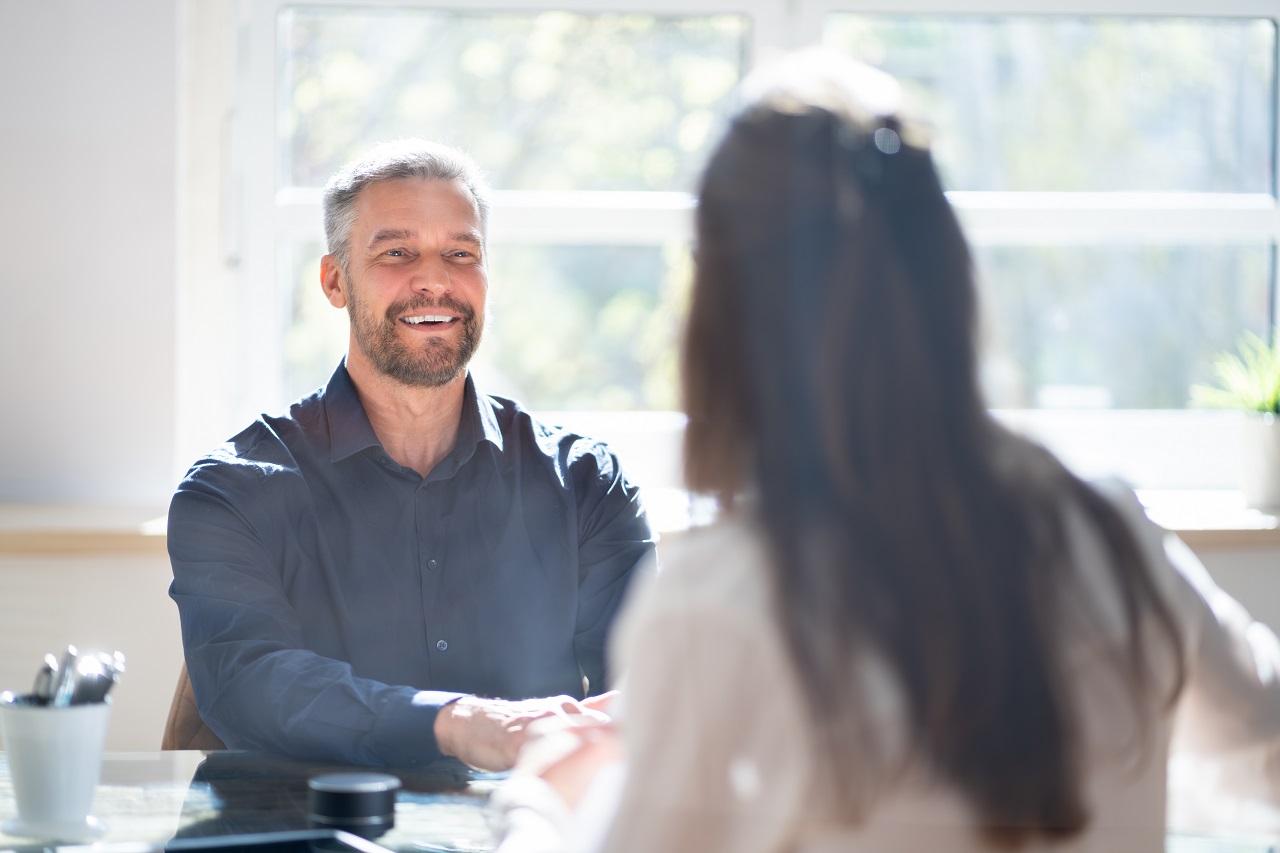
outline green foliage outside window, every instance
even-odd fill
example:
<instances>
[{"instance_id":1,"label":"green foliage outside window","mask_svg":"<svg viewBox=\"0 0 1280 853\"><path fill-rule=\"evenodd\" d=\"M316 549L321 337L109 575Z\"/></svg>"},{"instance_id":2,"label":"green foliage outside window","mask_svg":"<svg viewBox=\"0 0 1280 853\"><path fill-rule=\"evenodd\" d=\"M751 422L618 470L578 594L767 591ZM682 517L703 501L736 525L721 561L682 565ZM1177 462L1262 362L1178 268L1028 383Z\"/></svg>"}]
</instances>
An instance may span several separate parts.
<instances>
[{"instance_id":1,"label":"green foliage outside window","mask_svg":"<svg viewBox=\"0 0 1280 853\"><path fill-rule=\"evenodd\" d=\"M948 189L976 191L1272 192L1273 84L1276 31L1272 21L1243 19L830 15L825 42L896 75L912 108L934 123L934 152ZM1213 355L1246 329L1265 333L1270 313L1270 251L1257 243L1221 246L1123 245L978 246L976 257L984 309L984 371L990 404L998 407L1085 406L1124 408L1183 408L1192 385L1208 379Z\"/></svg>"},{"instance_id":2,"label":"green foliage outside window","mask_svg":"<svg viewBox=\"0 0 1280 853\"><path fill-rule=\"evenodd\" d=\"M911 106L938 127L935 151L949 189L991 191L1135 191L1270 192L1275 25L1267 19L1031 17L914 17L841 14L830 16L824 33L827 44L885 69L900 79Z\"/></svg>"},{"instance_id":3,"label":"green foliage outside window","mask_svg":"<svg viewBox=\"0 0 1280 853\"><path fill-rule=\"evenodd\" d=\"M473 154L496 189L690 191L730 108L732 91L745 70L746 20L739 16L660 16L636 14L506 13L299 7L282 13L279 30L279 181L286 186L321 186L335 169L377 141L417 135L456 145ZM518 397L532 408L675 409L676 342L689 278L688 245L632 247L577 245L569 234L562 245L490 245L491 315L476 367L491 391ZM299 395L325 380L346 345L345 313L332 310L318 291L318 243L287 249L293 299L284 341L288 393Z\"/></svg>"},{"instance_id":4,"label":"green foliage outside window","mask_svg":"<svg viewBox=\"0 0 1280 853\"><path fill-rule=\"evenodd\" d=\"M282 13L279 29L279 180L282 186L320 186L333 170L377 140L421 135L461 146L478 158L496 188L530 190L690 190L732 104L732 89L747 67L748 22L735 15L677 16L298 7ZM992 191L1272 192L1275 26L1251 19L887 16L840 14L826 18L824 41L898 75L917 110L935 123L935 149L948 189ZM1271 312L1270 247L1259 243L1220 246L1048 245L977 247L976 257L983 302L984 375L994 407L1033 407L1071 401L1122 408L1182 408L1191 385L1209 380L1213 355L1248 330L1265 334ZM676 407L676 346L689 279L689 246L594 246L567 235L555 245L491 245L491 319L478 368L496 392L513 394L536 408L663 409ZM294 296L285 341L289 389L299 394L325 379L346 343L345 316L327 305L316 286L319 245L284 246Z\"/></svg>"},{"instance_id":5,"label":"green foliage outside window","mask_svg":"<svg viewBox=\"0 0 1280 853\"><path fill-rule=\"evenodd\" d=\"M729 108L729 95L745 68L746 22L739 16L669 17L636 14L508 13L301 8L283 13L280 28L280 177L285 185L320 186L336 168L375 142L415 135L463 147L479 161L495 188L534 190L689 190Z\"/></svg>"}]
</instances>

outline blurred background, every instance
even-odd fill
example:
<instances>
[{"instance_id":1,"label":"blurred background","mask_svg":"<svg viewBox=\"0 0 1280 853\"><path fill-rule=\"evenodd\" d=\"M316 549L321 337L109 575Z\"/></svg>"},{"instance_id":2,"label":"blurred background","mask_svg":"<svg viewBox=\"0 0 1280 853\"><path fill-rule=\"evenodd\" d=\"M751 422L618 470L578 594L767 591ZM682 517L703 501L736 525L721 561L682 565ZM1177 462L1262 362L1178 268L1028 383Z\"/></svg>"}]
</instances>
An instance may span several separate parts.
<instances>
[{"instance_id":1,"label":"blurred background","mask_svg":"<svg viewBox=\"0 0 1280 853\"><path fill-rule=\"evenodd\" d=\"M1271 0L684 0L491 0L301 2L276 0L0 0L0 412L0 690L30 678L42 654L68 642L122 648L135 664L120 694L116 745L155 746L180 658L163 542L164 507L180 476L200 453L328 380L346 346L346 318L319 293L320 188L333 170L377 141L417 135L455 144L475 155L496 191L490 234L491 321L474 370L483 388L614 443L633 478L649 488L659 525L676 530L688 517L679 487L677 349L691 269L691 213L698 172L733 108L737 81L782 50L821 42L897 74L915 113L925 117L948 192L972 240L982 297L982 382L997 415L1049 444L1084 474L1118 473L1146 492L1234 493L1240 483L1239 414L1190 408L1190 387L1210 380L1213 356L1247 331L1271 335L1276 296L1277 28L1280 4ZM1200 548L1221 582L1274 623L1280 622L1279 547L1223 543Z\"/></svg>"}]
</instances>

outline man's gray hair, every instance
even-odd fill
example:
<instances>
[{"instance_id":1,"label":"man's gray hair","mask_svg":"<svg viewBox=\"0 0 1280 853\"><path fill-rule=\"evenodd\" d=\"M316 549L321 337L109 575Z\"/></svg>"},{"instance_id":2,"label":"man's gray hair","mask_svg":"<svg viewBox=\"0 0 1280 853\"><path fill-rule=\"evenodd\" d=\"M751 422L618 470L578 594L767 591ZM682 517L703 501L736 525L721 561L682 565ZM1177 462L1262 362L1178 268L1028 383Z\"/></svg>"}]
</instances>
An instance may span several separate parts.
<instances>
[{"instance_id":1,"label":"man's gray hair","mask_svg":"<svg viewBox=\"0 0 1280 853\"><path fill-rule=\"evenodd\" d=\"M420 139L407 139L379 144L335 173L326 184L323 197L323 215L328 250L338 261L343 271L347 269L350 235L355 219L355 204L360 191L369 185L395 179L412 178L461 181L474 198L481 222L482 236L486 236L489 210L488 188L481 172L474 160L463 151L440 144Z\"/></svg>"}]
</instances>

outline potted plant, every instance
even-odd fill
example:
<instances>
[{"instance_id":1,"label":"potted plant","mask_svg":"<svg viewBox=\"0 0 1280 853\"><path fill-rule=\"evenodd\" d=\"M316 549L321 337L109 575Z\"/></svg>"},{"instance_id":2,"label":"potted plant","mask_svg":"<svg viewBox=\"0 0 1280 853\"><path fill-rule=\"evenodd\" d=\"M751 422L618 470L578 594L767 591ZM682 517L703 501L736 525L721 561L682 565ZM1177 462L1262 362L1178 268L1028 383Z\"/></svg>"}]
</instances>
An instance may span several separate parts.
<instances>
[{"instance_id":1,"label":"potted plant","mask_svg":"<svg viewBox=\"0 0 1280 853\"><path fill-rule=\"evenodd\" d=\"M1248 506L1275 511L1280 508L1280 417L1280 340L1271 345L1255 334L1245 333L1238 345L1238 353L1224 352L1217 356L1213 365L1216 386L1195 386L1192 390L1193 402L1208 406L1241 410L1247 414L1244 426L1242 486Z\"/></svg>"}]
</instances>

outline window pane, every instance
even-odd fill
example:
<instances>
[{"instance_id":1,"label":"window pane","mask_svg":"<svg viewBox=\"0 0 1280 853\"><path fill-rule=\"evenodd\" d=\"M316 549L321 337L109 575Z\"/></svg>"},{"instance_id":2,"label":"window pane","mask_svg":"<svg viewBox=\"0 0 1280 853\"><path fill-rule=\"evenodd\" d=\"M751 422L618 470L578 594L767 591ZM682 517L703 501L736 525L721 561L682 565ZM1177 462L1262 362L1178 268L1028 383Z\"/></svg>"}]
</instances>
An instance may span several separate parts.
<instances>
[{"instance_id":1,"label":"window pane","mask_svg":"<svg viewBox=\"0 0 1280 853\"><path fill-rule=\"evenodd\" d=\"M678 408L676 369L678 339L691 273L688 246L646 247L506 245L491 247L490 314L477 370L489 391L515 397L532 409L669 410Z\"/></svg>"},{"instance_id":2,"label":"window pane","mask_svg":"<svg viewBox=\"0 0 1280 853\"><path fill-rule=\"evenodd\" d=\"M826 19L824 41L899 77L916 112L936 125L936 153L949 189L1003 191L1157 191L1272 192L1271 152L1275 108L1272 92L1276 30L1271 20L1237 19L877 16L837 14Z\"/></svg>"},{"instance_id":3,"label":"window pane","mask_svg":"<svg viewBox=\"0 0 1280 853\"><path fill-rule=\"evenodd\" d=\"M282 330L284 368L283 377L285 400L293 400L326 383L347 348L348 328L346 311L333 308L324 296L320 287L320 259L325 252L323 241L303 241L286 247L281 253L280 261L282 268L279 280L288 283L287 310L284 314L286 327Z\"/></svg>"},{"instance_id":4,"label":"window pane","mask_svg":"<svg viewBox=\"0 0 1280 853\"><path fill-rule=\"evenodd\" d=\"M1242 329L1265 334L1268 314L1270 251L1267 247L976 247L982 301L985 348L982 371L990 405L999 408L1058 407L1104 407L1150 409L1187 407L1191 385L1211 381L1210 365L1217 350L1233 348Z\"/></svg>"},{"instance_id":5,"label":"window pane","mask_svg":"<svg viewBox=\"0 0 1280 853\"><path fill-rule=\"evenodd\" d=\"M472 366L487 392L513 397L535 410L669 410L678 408L676 377L677 340L690 280L689 247L531 246L490 246L490 300L483 340ZM347 312L332 308L318 287L322 243L308 240L286 249L283 258L292 292L284 338L286 395L291 400L326 382L347 347Z\"/></svg>"},{"instance_id":6,"label":"window pane","mask_svg":"<svg viewBox=\"0 0 1280 853\"><path fill-rule=\"evenodd\" d=\"M743 72L747 26L742 16L663 17L639 14L481 13L394 9L302 8L282 11L279 23L279 179L283 185L318 186L339 166L375 142L417 135L460 146L476 157L496 188L552 190L593 189L688 190L727 108L727 96Z\"/></svg>"}]
</instances>

